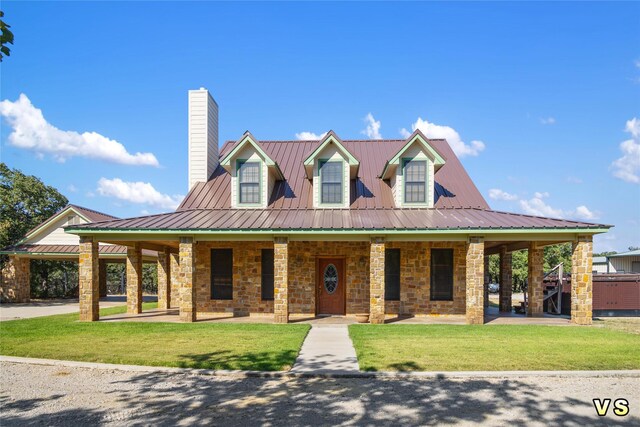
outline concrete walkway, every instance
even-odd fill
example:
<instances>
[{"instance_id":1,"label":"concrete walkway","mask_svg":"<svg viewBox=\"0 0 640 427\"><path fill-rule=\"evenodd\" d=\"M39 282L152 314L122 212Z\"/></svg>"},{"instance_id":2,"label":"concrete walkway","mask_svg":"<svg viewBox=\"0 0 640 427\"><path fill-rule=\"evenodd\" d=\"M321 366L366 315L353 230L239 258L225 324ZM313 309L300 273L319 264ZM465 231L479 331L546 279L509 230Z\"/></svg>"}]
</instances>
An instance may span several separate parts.
<instances>
[{"instance_id":1,"label":"concrete walkway","mask_svg":"<svg viewBox=\"0 0 640 427\"><path fill-rule=\"evenodd\" d=\"M325 324L314 324L308 334L302 346L301 350L291 371L295 373L313 372L320 374L350 373L359 371L359 367L355 350L348 333L348 326L337 324L333 325Z\"/></svg>"}]
</instances>

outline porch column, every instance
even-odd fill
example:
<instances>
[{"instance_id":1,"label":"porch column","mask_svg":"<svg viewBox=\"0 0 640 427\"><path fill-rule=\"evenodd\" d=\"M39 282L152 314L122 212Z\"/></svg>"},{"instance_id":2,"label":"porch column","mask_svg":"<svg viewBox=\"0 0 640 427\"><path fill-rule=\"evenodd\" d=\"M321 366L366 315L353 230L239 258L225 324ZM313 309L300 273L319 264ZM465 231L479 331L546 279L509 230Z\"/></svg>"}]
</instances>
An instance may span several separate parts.
<instances>
[{"instance_id":1,"label":"porch column","mask_svg":"<svg viewBox=\"0 0 640 427\"><path fill-rule=\"evenodd\" d=\"M370 324L383 324L385 320L385 243L384 238L378 237L371 238L370 249Z\"/></svg>"},{"instance_id":2,"label":"porch column","mask_svg":"<svg viewBox=\"0 0 640 427\"><path fill-rule=\"evenodd\" d=\"M196 288L195 284L196 270L196 244L192 237L180 237L179 256L179 277L180 299L180 320L184 322L192 322L196 321Z\"/></svg>"},{"instance_id":3,"label":"porch column","mask_svg":"<svg viewBox=\"0 0 640 427\"><path fill-rule=\"evenodd\" d=\"M98 242L91 237L81 235L79 243L79 306L80 310L79 321L97 321L99 318L99 263Z\"/></svg>"},{"instance_id":4,"label":"porch column","mask_svg":"<svg viewBox=\"0 0 640 427\"><path fill-rule=\"evenodd\" d=\"M489 291L488 286L491 280L490 273L490 259L488 255L484 255L484 270L483 293L485 311L489 304Z\"/></svg>"},{"instance_id":5,"label":"porch column","mask_svg":"<svg viewBox=\"0 0 640 427\"><path fill-rule=\"evenodd\" d=\"M134 243L133 246L127 246L126 270L127 280L126 286L127 288L127 314L138 314L142 312L142 253L140 243Z\"/></svg>"},{"instance_id":6,"label":"porch column","mask_svg":"<svg viewBox=\"0 0 640 427\"><path fill-rule=\"evenodd\" d=\"M528 250L528 282L527 291L528 301L527 316L534 317L538 317L543 316L543 300L544 296L543 291L544 267L544 262L543 257L544 253L544 249L540 247L534 242L530 242Z\"/></svg>"},{"instance_id":7,"label":"porch column","mask_svg":"<svg viewBox=\"0 0 640 427\"><path fill-rule=\"evenodd\" d=\"M484 280L484 237L469 237L466 249L466 324L484 324L484 288L483 284Z\"/></svg>"},{"instance_id":8,"label":"porch column","mask_svg":"<svg viewBox=\"0 0 640 427\"><path fill-rule=\"evenodd\" d=\"M0 290L0 299L4 301L20 303L29 302L30 298L30 259L10 256L9 259L2 272L2 282Z\"/></svg>"},{"instance_id":9,"label":"porch column","mask_svg":"<svg viewBox=\"0 0 640 427\"><path fill-rule=\"evenodd\" d=\"M102 298L107 296L107 264L105 259L99 259L99 296Z\"/></svg>"},{"instance_id":10,"label":"porch column","mask_svg":"<svg viewBox=\"0 0 640 427\"><path fill-rule=\"evenodd\" d=\"M164 310L168 309L170 305L171 289L170 259L169 248L165 247L160 251L158 251L157 269L158 279L158 308Z\"/></svg>"},{"instance_id":11,"label":"porch column","mask_svg":"<svg viewBox=\"0 0 640 427\"><path fill-rule=\"evenodd\" d=\"M499 296L500 294L499 309L502 312L512 312L512 291L513 287L512 282L512 253L507 251L506 247L504 246L500 248L500 279Z\"/></svg>"},{"instance_id":12,"label":"porch column","mask_svg":"<svg viewBox=\"0 0 640 427\"><path fill-rule=\"evenodd\" d=\"M572 247L571 295L571 323L583 325L592 325L592 236L578 236L577 240L573 242Z\"/></svg>"},{"instance_id":13,"label":"porch column","mask_svg":"<svg viewBox=\"0 0 640 427\"><path fill-rule=\"evenodd\" d=\"M284 237L274 237L274 321L277 323L288 323L289 314L288 303L288 238Z\"/></svg>"},{"instance_id":14,"label":"porch column","mask_svg":"<svg viewBox=\"0 0 640 427\"><path fill-rule=\"evenodd\" d=\"M178 253L169 253L169 267L170 281L169 285L170 291L167 300L169 308L180 308L180 289L179 274L180 272L179 255Z\"/></svg>"}]
</instances>

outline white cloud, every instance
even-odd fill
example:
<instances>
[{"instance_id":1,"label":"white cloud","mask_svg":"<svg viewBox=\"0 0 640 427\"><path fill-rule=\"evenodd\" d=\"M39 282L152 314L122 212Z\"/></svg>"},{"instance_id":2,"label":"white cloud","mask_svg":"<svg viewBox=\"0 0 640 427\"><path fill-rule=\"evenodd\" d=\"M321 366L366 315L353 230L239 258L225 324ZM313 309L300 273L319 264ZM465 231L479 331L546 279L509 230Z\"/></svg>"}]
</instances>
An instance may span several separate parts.
<instances>
[{"instance_id":1,"label":"white cloud","mask_svg":"<svg viewBox=\"0 0 640 427\"><path fill-rule=\"evenodd\" d=\"M382 136L380 132L381 125L381 121L376 121L371 113L368 113L364 120L367 125L366 129L360 132L365 135L370 139L382 139Z\"/></svg>"},{"instance_id":2,"label":"white cloud","mask_svg":"<svg viewBox=\"0 0 640 427\"><path fill-rule=\"evenodd\" d=\"M412 124L412 129L414 132L417 128L429 138L438 139L442 138L446 139L457 156L461 157L468 156L476 156L485 149L485 144L481 141L473 140L468 144L464 143L457 131L448 126L443 126L428 122L419 117L416 122ZM404 128L400 130L401 135L406 138L410 135L409 131Z\"/></svg>"},{"instance_id":3,"label":"white cloud","mask_svg":"<svg viewBox=\"0 0 640 427\"><path fill-rule=\"evenodd\" d=\"M489 192L489 197L494 200L514 201L518 199L518 196L513 194L508 193L500 189L490 189Z\"/></svg>"},{"instance_id":4,"label":"white cloud","mask_svg":"<svg viewBox=\"0 0 640 427\"><path fill-rule=\"evenodd\" d=\"M634 118L626 122L625 132L629 133L632 138L622 142L619 147L624 155L613 162L610 167L614 176L624 181L631 183L640 184L640 119Z\"/></svg>"},{"instance_id":5,"label":"white cloud","mask_svg":"<svg viewBox=\"0 0 640 427\"><path fill-rule=\"evenodd\" d=\"M67 186L68 191L69 191L74 193L78 191L78 189L75 185L71 184Z\"/></svg>"},{"instance_id":6,"label":"white cloud","mask_svg":"<svg viewBox=\"0 0 640 427\"><path fill-rule=\"evenodd\" d=\"M50 154L58 161L63 162L70 157L84 157L105 160L110 162L128 165L134 165L159 166L158 159L151 153L129 153L121 143L94 132L62 131L46 121L40 109L36 108L25 94L21 94L15 102L7 100L0 102L0 113L13 129L8 138L10 144L17 147L33 151L40 158L46 154Z\"/></svg>"},{"instance_id":7,"label":"white cloud","mask_svg":"<svg viewBox=\"0 0 640 427\"><path fill-rule=\"evenodd\" d=\"M327 132L320 134L312 133L314 132L302 131L304 132L296 133L295 135L298 140L319 140L323 138L327 133Z\"/></svg>"},{"instance_id":8,"label":"white cloud","mask_svg":"<svg viewBox=\"0 0 640 427\"><path fill-rule=\"evenodd\" d=\"M530 215L557 218L567 218L583 220L593 220L598 219L599 215L591 210L585 205L581 205L577 207L572 211L565 211L561 209L552 207L543 200L550 196L548 192L535 192L533 198L526 200L519 200L521 210L525 213Z\"/></svg>"},{"instance_id":9,"label":"white cloud","mask_svg":"<svg viewBox=\"0 0 640 427\"><path fill-rule=\"evenodd\" d=\"M150 183L140 182L127 182L117 178L111 179L101 178L98 182L97 193L103 196L112 197L132 203L147 205L162 209L169 209L174 210L177 208L184 196L178 195L171 196L158 192Z\"/></svg>"},{"instance_id":10,"label":"white cloud","mask_svg":"<svg viewBox=\"0 0 640 427\"><path fill-rule=\"evenodd\" d=\"M540 123L544 125L552 125L556 123L556 119L553 117L549 117L545 118L540 118Z\"/></svg>"}]
</instances>

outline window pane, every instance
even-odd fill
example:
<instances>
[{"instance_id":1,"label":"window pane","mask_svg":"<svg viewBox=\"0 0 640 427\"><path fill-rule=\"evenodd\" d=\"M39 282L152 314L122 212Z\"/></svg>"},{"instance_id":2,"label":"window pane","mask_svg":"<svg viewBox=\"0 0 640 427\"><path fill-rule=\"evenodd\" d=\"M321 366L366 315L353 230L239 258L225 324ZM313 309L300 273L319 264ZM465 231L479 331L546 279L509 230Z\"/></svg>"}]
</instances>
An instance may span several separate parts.
<instances>
[{"instance_id":1,"label":"window pane","mask_svg":"<svg viewBox=\"0 0 640 427\"><path fill-rule=\"evenodd\" d=\"M426 179L426 161L419 161L413 160L405 163L405 174L407 182L424 182Z\"/></svg>"},{"instance_id":2,"label":"window pane","mask_svg":"<svg viewBox=\"0 0 640 427\"><path fill-rule=\"evenodd\" d=\"M410 203L422 203L426 202L426 168L427 166L426 161L421 160L421 161L412 160L405 163L404 170L404 175L405 181L404 185L405 195L405 202Z\"/></svg>"},{"instance_id":3,"label":"window pane","mask_svg":"<svg viewBox=\"0 0 640 427\"><path fill-rule=\"evenodd\" d=\"M211 249L211 285L212 299L233 299L233 254L232 249Z\"/></svg>"},{"instance_id":4,"label":"window pane","mask_svg":"<svg viewBox=\"0 0 640 427\"><path fill-rule=\"evenodd\" d=\"M241 183L259 183L259 164L254 162L248 162L240 164L239 169L239 178Z\"/></svg>"},{"instance_id":5,"label":"window pane","mask_svg":"<svg viewBox=\"0 0 640 427\"><path fill-rule=\"evenodd\" d=\"M342 162L327 162L322 165L321 170L321 183L342 183L343 170L343 166Z\"/></svg>"},{"instance_id":6,"label":"window pane","mask_svg":"<svg viewBox=\"0 0 640 427\"><path fill-rule=\"evenodd\" d=\"M261 292L262 300L274 300L274 249L262 249L261 255L262 277L261 288Z\"/></svg>"},{"instance_id":7,"label":"window pane","mask_svg":"<svg viewBox=\"0 0 640 427\"><path fill-rule=\"evenodd\" d=\"M241 183L240 186L240 190L239 199L240 203L260 203L259 184L255 184Z\"/></svg>"},{"instance_id":8,"label":"window pane","mask_svg":"<svg viewBox=\"0 0 640 427\"><path fill-rule=\"evenodd\" d=\"M400 300L400 249L385 249L385 300Z\"/></svg>"},{"instance_id":9,"label":"window pane","mask_svg":"<svg viewBox=\"0 0 640 427\"><path fill-rule=\"evenodd\" d=\"M342 184L340 183L336 184L332 183L323 183L322 186L321 203L342 203Z\"/></svg>"},{"instance_id":10,"label":"window pane","mask_svg":"<svg viewBox=\"0 0 640 427\"><path fill-rule=\"evenodd\" d=\"M425 202L426 198L425 193L426 187L425 183L410 183L408 181L405 185L405 202Z\"/></svg>"},{"instance_id":11,"label":"window pane","mask_svg":"<svg viewBox=\"0 0 640 427\"><path fill-rule=\"evenodd\" d=\"M431 295L431 300L453 300L453 249L431 249L431 279L430 283Z\"/></svg>"}]
</instances>

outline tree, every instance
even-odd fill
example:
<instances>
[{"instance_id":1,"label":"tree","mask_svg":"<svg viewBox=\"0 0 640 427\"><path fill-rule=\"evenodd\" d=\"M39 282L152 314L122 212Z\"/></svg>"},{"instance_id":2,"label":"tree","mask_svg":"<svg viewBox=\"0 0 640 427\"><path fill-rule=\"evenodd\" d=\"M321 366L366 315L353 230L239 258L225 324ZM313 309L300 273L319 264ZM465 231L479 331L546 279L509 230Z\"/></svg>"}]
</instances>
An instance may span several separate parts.
<instances>
[{"instance_id":1,"label":"tree","mask_svg":"<svg viewBox=\"0 0 640 427\"><path fill-rule=\"evenodd\" d=\"M9 30L10 26L3 21L5 20L0 19L0 62L2 62L4 56L10 56L10 49L7 44L13 44L14 40L14 34ZM0 18L4 18L4 12L0 10Z\"/></svg>"},{"instance_id":2,"label":"tree","mask_svg":"<svg viewBox=\"0 0 640 427\"><path fill-rule=\"evenodd\" d=\"M10 168L4 163L0 163L0 247L5 247L19 241L28 231L44 221L65 206L68 202L67 198L53 187L45 185L38 177L24 175L20 170Z\"/></svg>"}]
</instances>

